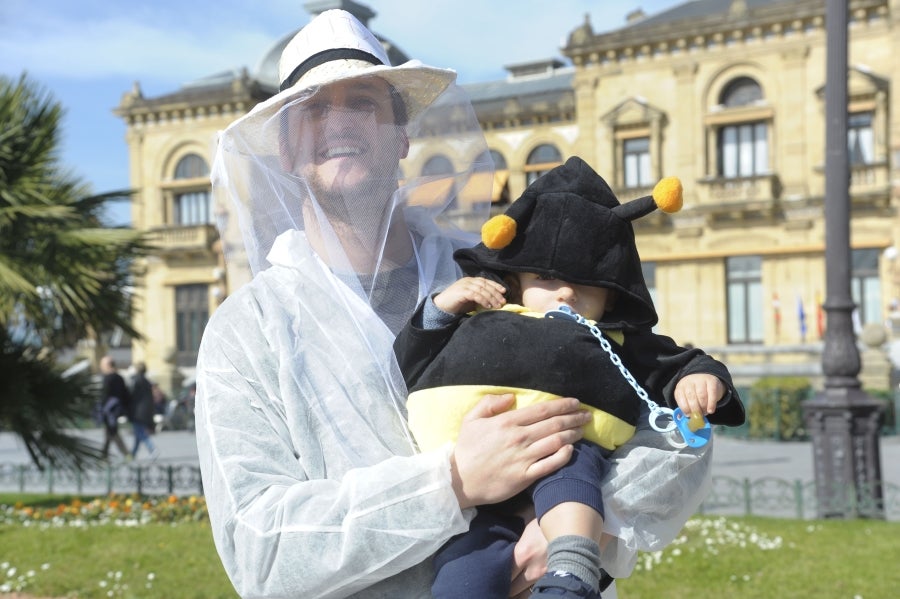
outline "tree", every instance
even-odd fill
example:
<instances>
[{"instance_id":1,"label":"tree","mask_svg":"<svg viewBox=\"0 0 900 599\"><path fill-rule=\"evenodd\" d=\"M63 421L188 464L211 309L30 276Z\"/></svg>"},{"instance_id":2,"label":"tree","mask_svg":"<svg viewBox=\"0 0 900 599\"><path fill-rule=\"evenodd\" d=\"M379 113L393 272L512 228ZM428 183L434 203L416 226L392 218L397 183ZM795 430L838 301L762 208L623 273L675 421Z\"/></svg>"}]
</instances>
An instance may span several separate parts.
<instances>
[{"instance_id":1,"label":"tree","mask_svg":"<svg viewBox=\"0 0 900 599\"><path fill-rule=\"evenodd\" d=\"M24 74L16 81L0 76L0 427L20 435L36 465L43 467L48 464L78 468L100 457L97 447L65 431L90 412L99 394L90 372L67 374L58 360L61 351L117 327L137 339L141 336L131 326L129 288L134 260L147 250L143 236L130 228L102 226L104 205L130 192L92 195L89 187L59 164L58 151L63 107Z\"/></svg>"}]
</instances>

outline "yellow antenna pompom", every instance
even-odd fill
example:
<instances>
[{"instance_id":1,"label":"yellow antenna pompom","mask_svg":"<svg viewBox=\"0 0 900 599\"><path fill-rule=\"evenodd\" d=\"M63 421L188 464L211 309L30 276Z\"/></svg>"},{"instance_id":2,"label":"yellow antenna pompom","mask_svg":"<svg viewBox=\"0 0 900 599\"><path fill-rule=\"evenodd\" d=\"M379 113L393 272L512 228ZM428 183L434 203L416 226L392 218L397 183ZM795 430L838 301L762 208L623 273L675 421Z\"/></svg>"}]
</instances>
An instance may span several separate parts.
<instances>
[{"instance_id":1,"label":"yellow antenna pompom","mask_svg":"<svg viewBox=\"0 0 900 599\"><path fill-rule=\"evenodd\" d=\"M681 210L683 203L683 189L680 179L676 177L666 177L658 182L653 190L652 196L658 208L664 212L669 213L673 213Z\"/></svg>"},{"instance_id":2,"label":"yellow antenna pompom","mask_svg":"<svg viewBox=\"0 0 900 599\"><path fill-rule=\"evenodd\" d=\"M505 248L514 238L517 231L517 224L514 219L504 214L492 217L481 228L482 241L487 248L495 250Z\"/></svg>"}]
</instances>

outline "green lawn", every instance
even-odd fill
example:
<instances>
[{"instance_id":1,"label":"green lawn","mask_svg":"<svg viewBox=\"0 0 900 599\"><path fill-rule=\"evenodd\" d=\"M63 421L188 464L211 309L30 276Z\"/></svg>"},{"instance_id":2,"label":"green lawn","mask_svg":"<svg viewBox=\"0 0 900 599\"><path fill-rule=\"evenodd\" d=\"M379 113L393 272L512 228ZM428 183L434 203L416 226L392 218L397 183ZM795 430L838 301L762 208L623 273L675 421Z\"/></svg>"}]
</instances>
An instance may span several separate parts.
<instances>
[{"instance_id":1,"label":"green lawn","mask_svg":"<svg viewBox=\"0 0 900 599\"><path fill-rule=\"evenodd\" d=\"M620 599L683 599L756 598L881 599L900 595L900 523L877 521L806 521L766 518L721 518L706 516L691 520L678 540L661 553L642 554L632 577L618 582ZM218 561L206 518L185 518L173 523L154 522L137 525L125 519L116 524L50 526L43 519L23 524L6 518L0 526L0 597L19 586L19 590L30 595L54 597L196 598L208 599L236 597ZM0 495L0 505L20 502L18 514L28 505L48 510L72 503L72 497ZM170 507L162 500L154 512Z\"/></svg>"},{"instance_id":2,"label":"green lawn","mask_svg":"<svg viewBox=\"0 0 900 599\"><path fill-rule=\"evenodd\" d=\"M117 498L115 502L103 499L98 508L82 504L83 518L69 517L67 525L49 525L47 517L10 523L10 511L19 516L30 507L37 512L54 511L77 504L72 496L16 495L0 495L0 505L19 506L5 511L0 528L0 598L6 588L42 597L109 598L181 598L212 599L237 597L226 576L216 554L202 498L174 501L163 498L144 511L155 515L152 522L140 524L125 514L127 498ZM139 500L127 510L134 515L143 500ZM95 524L102 520L109 523Z\"/></svg>"},{"instance_id":3,"label":"green lawn","mask_svg":"<svg viewBox=\"0 0 900 599\"><path fill-rule=\"evenodd\" d=\"M105 597L182 598L208 599L237 597L218 560L207 523L151 524L130 528L108 525L85 528L56 528L41 530L16 526L0 526L0 563L8 563L7 572L0 572L0 582L15 584L15 579L31 570L35 573L23 591L38 596L98 598ZM16 568L15 576L7 576L10 568Z\"/></svg>"},{"instance_id":4,"label":"green lawn","mask_svg":"<svg viewBox=\"0 0 900 599\"><path fill-rule=\"evenodd\" d=\"M729 518L702 517L691 520L680 538L660 554L643 554L632 577L617 582L620 599L739 599L748 598L884 599L900 596L900 523L868 520L810 521L752 517Z\"/></svg>"}]
</instances>

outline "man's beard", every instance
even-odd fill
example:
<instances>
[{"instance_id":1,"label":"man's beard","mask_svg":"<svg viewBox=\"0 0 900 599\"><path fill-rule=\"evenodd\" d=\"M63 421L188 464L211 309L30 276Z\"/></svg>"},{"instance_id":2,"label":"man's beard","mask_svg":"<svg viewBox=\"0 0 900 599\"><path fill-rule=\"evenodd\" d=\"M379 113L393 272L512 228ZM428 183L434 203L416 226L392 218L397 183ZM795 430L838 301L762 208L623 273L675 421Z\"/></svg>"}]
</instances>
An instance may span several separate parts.
<instances>
[{"instance_id":1,"label":"man's beard","mask_svg":"<svg viewBox=\"0 0 900 599\"><path fill-rule=\"evenodd\" d=\"M384 177L368 177L352 185L334 181L327 183L318 172L313 171L306 174L306 181L314 202L334 226L346 225L352 228L362 230L374 227L379 228L381 224L393 210L394 196L397 186L396 176Z\"/></svg>"},{"instance_id":2,"label":"man's beard","mask_svg":"<svg viewBox=\"0 0 900 599\"><path fill-rule=\"evenodd\" d=\"M316 235L322 241L327 240L330 230L337 238L357 272L373 272L379 269L395 206L394 192L397 187L396 177L378 180L371 177L351 186L330 185L314 173L309 173L305 179L310 196L304 214L307 232ZM327 243L318 250L328 252L327 248L332 247ZM310 232L312 222L317 223Z\"/></svg>"}]
</instances>

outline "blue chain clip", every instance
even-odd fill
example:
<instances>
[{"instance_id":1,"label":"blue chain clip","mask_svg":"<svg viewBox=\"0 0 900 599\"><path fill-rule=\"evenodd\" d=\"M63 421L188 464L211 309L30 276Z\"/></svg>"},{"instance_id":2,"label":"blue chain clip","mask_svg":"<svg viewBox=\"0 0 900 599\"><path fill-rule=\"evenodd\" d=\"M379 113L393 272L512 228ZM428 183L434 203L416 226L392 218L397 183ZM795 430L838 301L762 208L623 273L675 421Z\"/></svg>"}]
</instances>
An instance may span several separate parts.
<instances>
[{"instance_id":1,"label":"blue chain clip","mask_svg":"<svg viewBox=\"0 0 900 599\"><path fill-rule=\"evenodd\" d=\"M600 329L566 305L560 305L557 309L546 312L544 317L551 318L565 318L586 326L609 356L611 361L619 370L625 379L632 387L640 398L648 405L650 412L648 418L651 428L661 433L669 432L677 429L686 445L693 447L702 447L708 442L711 436L711 427L708 421L704 416L704 426L696 431L691 431L689 427L689 420L679 407L674 410L667 407L662 407L650 399L648 394L637 382L614 351L610 343L603 335ZM656 423L660 416L665 416L671 419L665 426Z\"/></svg>"}]
</instances>

